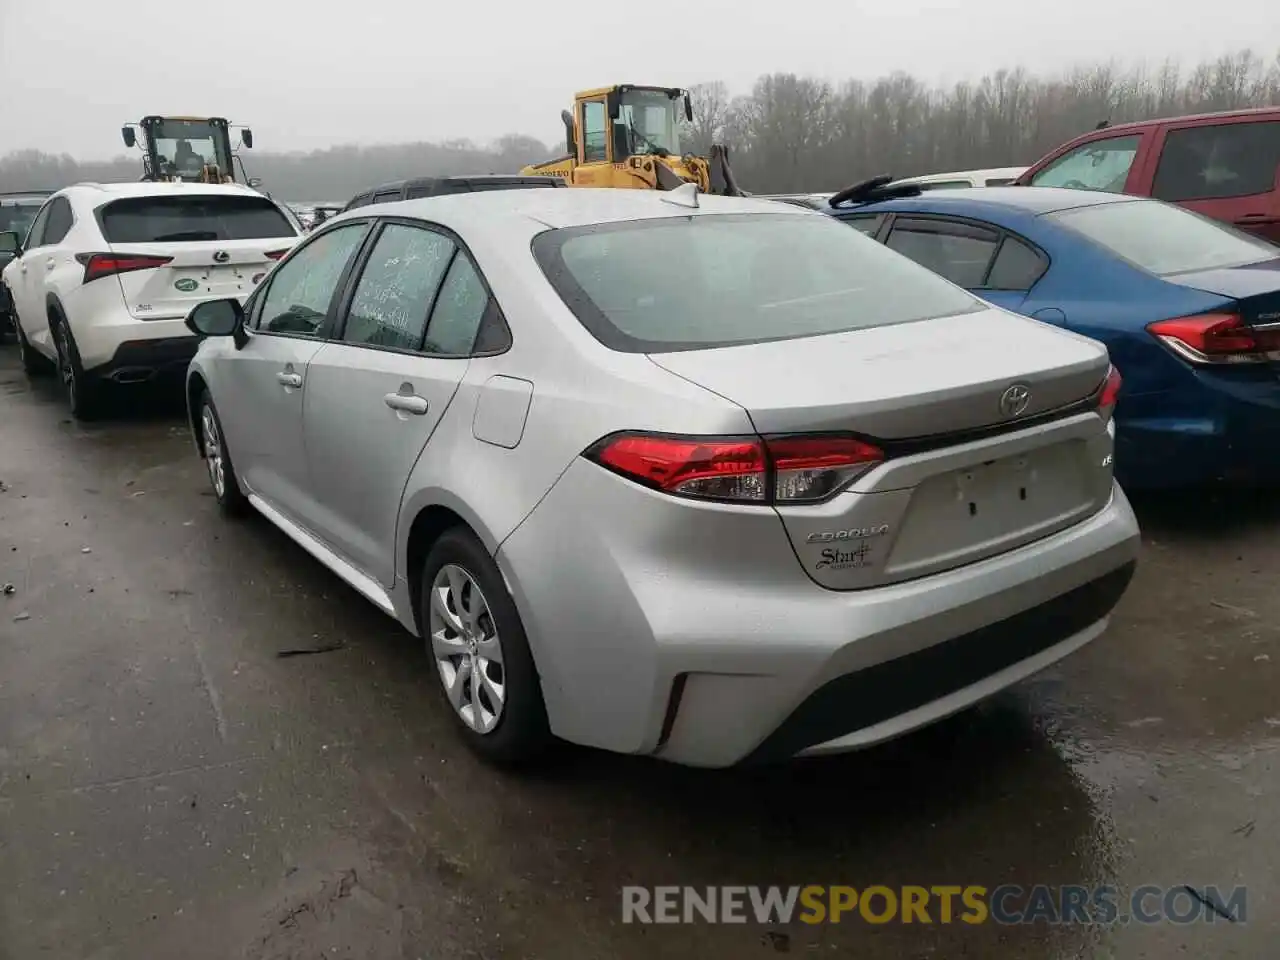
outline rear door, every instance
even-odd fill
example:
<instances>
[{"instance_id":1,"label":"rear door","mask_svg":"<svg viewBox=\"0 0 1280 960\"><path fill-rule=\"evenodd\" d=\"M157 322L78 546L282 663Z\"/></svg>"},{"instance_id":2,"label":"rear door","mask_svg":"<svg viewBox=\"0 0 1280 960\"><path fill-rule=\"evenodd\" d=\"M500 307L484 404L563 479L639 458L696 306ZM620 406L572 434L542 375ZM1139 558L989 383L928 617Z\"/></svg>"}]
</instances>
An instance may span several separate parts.
<instances>
[{"instance_id":1,"label":"rear door","mask_svg":"<svg viewBox=\"0 0 1280 960\"><path fill-rule=\"evenodd\" d=\"M122 198L108 203L97 212L103 234L111 253L169 258L162 267L118 273L117 279L130 312L138 320L183 319L195 304L213 298L235 297L243 302L275 263L295 245L299 235L287 216L266 197L225 194L187 194Z\"/></svg>"},{"instance_id":2,"label":"rear door","mask_svg":"<svg viewBox=\"0 0 1280 960\"><path fill-rule=\"evenodd\" d=\"M416 223L392 221L382 226L350 297L339 333L311 360L304 418L304 434L318 516L314 531L365 574L388 588L393 584L396 525L406 480L449 406L468 365L480 326L491 304L491 297L473 261L450 234Z\"/></svg>"},{"instance_id":3,"label":"rear door","mask_svg":"<svg viewBox=\"0 0 1280 960\"><path fill-rule=\"evenodd\" d=\"M1228 118L1208 122L1172 123L1165 126L1156 145L1158 154L1151 193L1155 198L1174 202L1280 244L1280 117L1276 114L1252 118Z\"/></svg>"}]
</instances>

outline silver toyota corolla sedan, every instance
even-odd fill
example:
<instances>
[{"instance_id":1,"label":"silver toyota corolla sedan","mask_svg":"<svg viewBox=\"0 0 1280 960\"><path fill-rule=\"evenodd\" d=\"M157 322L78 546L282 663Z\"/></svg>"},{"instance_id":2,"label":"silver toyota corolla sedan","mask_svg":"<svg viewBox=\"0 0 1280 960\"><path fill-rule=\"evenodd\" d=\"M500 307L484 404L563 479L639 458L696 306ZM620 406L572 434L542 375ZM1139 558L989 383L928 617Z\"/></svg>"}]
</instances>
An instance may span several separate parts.
<instances>
[{"instance_id":1,"label":"silver toyota corolla sedan","mask_svg":"<svg viewBox=\"0 0 1280 960\"><path fill-rule=\"evenodd\" d=\"M363 208L330 221L281 260L242 308L235 300L205 302L188 320L205 337L187 375L191 424L218 500L228 513L252 505L371 602L423 639L462 734L483 755L502 760L528 759L553 739L715 767L862 748L949 715L1051 664L1101 635L1134 570L1139 533L1127 499L1112 480L1112 410L1120 382L1100 344L993 307L831 218L769 201L698 196L691 187L669 193L587 189L458 195Z\"/></svg>"}]
</instances>

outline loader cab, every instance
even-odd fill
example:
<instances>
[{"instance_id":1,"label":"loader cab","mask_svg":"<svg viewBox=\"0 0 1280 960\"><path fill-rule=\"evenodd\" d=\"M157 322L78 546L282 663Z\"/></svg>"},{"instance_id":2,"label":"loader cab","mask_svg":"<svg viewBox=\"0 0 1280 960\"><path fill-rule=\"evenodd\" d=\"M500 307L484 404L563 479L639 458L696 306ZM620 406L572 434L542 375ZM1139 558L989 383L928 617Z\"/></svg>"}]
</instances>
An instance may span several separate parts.
<instances>
[{"instance_id":1,"label":"loader cab","mask_svg":"<svg viewBox=\"0 0 1280 960\"><path fill-rule=\"evenodd\" d=\"M121 131L125 146L133 147L139 143L139 133L144 157L144 180L179 180L187 182L220 182L237 180L235 165L237 158L232 149L229 123L226 119L148 116L137 124L126 125ZM252 131L244 128L241 132L241 141L245 147L253 147Z\"/></svg>"},{"instance_id":2,"label":"loader cab","mask_svg":"<svg viewBox=\"0 0 1280 960\"><path fill-rule=\"evenodd\" d=\"M575 180L579 185L613 186L613 165L626 163L630 157L681 157L679 134L681 118L692 119L690 96L682 89L619 85L581 92L575 96L572 152L576 160Z\"/></svg>"}]
</instances>

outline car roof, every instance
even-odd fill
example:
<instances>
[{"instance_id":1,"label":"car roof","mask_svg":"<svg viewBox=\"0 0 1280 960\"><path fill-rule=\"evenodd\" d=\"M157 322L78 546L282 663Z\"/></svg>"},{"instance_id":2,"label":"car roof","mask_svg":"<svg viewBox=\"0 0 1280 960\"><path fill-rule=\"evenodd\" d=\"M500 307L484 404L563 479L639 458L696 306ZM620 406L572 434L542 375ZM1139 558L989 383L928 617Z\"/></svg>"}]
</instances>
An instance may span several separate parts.
<instances>
[{"instance_id":1,"label":"car roof","mask_svg":"<svg viewBox=\"0 0 1280 960\"><path fill-rule=\"evenodd\" d=\"M98 194L105 200L130 197L144 197L188 194L201 195L226 195L259 197L271 199L243 184L214 184L156 181L105 182L85 182L74 184L59 192L75 191Z\"/></svg>"},{"instance_id":2,"label":"car roof","mask_svg":"<svg viewBox=\"0 0 1280 960\"><path fill-rule=\"evenodd\" d=\"M818 215L801 208L772 201L699 194L697 209L669 200L670 194L660 191L593 188L460 193L353 208L330 221L334 223L369 216L418 218L465 231L468 225L482 220L495 227L503 224L560 228L633 220L738 213L785 215Z\"/></svg>"},{"instance_id":3,"label":"car roof","mask_svg":"<svg viewBox=\"0 0 1280 960\"><path fill-rule=\"evenodd\" d=\"M838 207L831 212L886 211L945 211L960 215L999 211L1017 211L1033 216L1070 209L1120 202L1134 202L1142 199L1131 195L1063 188L1003 186L932 190L919 195Z\"/></svg>"},{"instance_id":4,"label":"car roof","mask_svg":"<svg viewBox=\"0 0 1280 960\"><path fill-rule=\"evenodd\" d=\"M1203 121L1272 114L1280 114L1280 107L1271 106L1225 111L1220 111L1184 116L1167 117L1147 120L1133 121L1100 127L1095 130L1087 131L1074 138L1070 142L1097 133L1107 136L1114 132L1123 132L1141 130L1165 123L1192 124Z\"/></svg>"}]
</instances>

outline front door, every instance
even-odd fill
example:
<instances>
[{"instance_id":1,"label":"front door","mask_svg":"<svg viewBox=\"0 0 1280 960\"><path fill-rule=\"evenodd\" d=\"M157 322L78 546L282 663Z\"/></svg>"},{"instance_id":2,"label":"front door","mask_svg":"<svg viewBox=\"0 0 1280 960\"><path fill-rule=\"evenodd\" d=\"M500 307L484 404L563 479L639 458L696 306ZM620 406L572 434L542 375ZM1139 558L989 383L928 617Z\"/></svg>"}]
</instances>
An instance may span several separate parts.
<instances>
[{"instance_id":1,"label":"front door","mask_svg":"<svg viewBox=\"0 0 1280 960\"><path fill-rule=\"evenodd\" d=\"M396 527L406 482L449 406L465 373L489 295L471 260L447 235L416 225L390 221L376 239L353 294L339 334L311 361L304 417L304 435L319 513L315 533L364 573L387 587L393 585Z\"/></svg>"},{"instance_id":2,"label":"front door","mask_svg":"<svg viewBox=\"0 0 1280 960\"><path fill-rule=\"evenodd\" d=\"M608 187L612 185L613 170L610 161L610 148L609 137L610 125L606 101L602 99L583 101L578 105L579 161L574 170L574 181L576 186L593 186Z\"/></svg>"},{"instance_id":3,"label":"front door","mask_svg":"<svg viewBox=\"0 0 1280 960\"><path fill-rule=\"evenodd\" d=\"M43 279L45 272L41 266L42 261L40 247L52 204L46 203L34 220L25 240L21 257L16 257L6 272L16 320L22 325L23 333L29 342L38 343L52 355L53 349L43 297Z\"/></svg>"},{"instance_id":4,"label":"front door","mask_svg":"<svg viewBox=\"0 0 1280 960\"><path fill-rule=\"evenodd\" d=\"M304 527L313 513L302 430L303 402L309 389L307 369L330 331L337 292L368 229L368 222L356 222L317 234L278 266L250 307L248 341L225 365L216 399L237 472L247 489Z\"/></svg>"}]
</instances>

